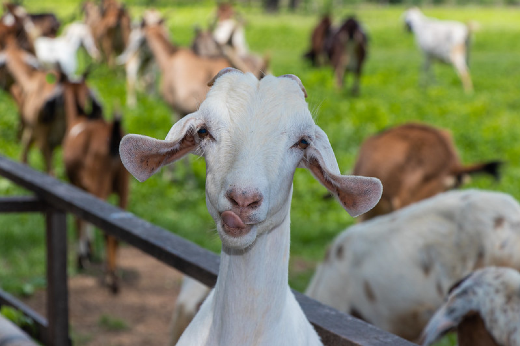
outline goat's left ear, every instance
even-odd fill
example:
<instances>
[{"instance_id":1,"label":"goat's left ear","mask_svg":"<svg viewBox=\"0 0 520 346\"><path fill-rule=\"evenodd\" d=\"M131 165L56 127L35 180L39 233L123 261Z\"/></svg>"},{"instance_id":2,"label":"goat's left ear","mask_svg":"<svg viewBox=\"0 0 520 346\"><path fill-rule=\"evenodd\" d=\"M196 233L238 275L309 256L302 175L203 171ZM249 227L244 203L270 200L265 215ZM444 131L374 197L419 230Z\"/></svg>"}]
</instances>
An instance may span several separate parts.
<instances>
[{"instance_id":1,"label":"goat's left ear","mask_svg":"<svg viewBox=\"0 0 520 346\"><path fill-rule=\"evenodd\" d=\"M122 162L128 171L138 180L143 182L158 171L163 166L174 162L197 148L198 144L195 138L196 127L199 120L193 114L185 117L179 121L172 127L165 140L160 140L145 136L132 134L124 136L121 141L119 149Z\"/></svg>"},{"instance_id":2,"label":"goat's left ear","mask_svg":"<svg viewBox=\"0 0 520 346\"><path fill-rule=\"evenodd\" d=\"M344 208L351 216L355 217L368 211L374 207L380 199L382 194L382 185L379 179L359 176L344 176L340 174L339 168L333 151L326 135L322 129L316 126L316 133L315 138L312 143L306 150L305 155L300 163L300 167L308 168L313 175L323 185L334 195L336 196Z\"/></svg>"}]
</instances>

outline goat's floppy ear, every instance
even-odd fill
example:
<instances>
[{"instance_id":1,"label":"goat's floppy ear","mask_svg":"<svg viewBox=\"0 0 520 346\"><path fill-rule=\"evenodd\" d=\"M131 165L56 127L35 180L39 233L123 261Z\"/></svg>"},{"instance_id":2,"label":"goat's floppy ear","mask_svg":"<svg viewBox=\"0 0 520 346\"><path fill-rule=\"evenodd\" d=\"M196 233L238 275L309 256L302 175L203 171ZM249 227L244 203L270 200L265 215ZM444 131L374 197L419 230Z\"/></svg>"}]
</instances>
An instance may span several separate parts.
<instances>
[{"instance_id":1,"label":"goat's floppy ear","mask_svg":"<svg viewBox=\"0 0 520 346\"><path fill-rule=\"evenodd\" d=\"M332 149L325 132L316 125L316 135L311 145L306 150L305 155L300 163L300 167L308 168L314 176L323 185L334 195L335 195L347 212L354 217L362 214L373 208L378 202L382 194L382 185L379 179L359 176L345 176L341 175Z\"/></svg>"},{"instance_id":2,"label":"goat's floppy ear","mask_svg":"<svg viewBox=\"0 0 520 346\"><path fill-rule=\"evenodd\" d=\"M145 136L132 134L123 137L119 149L122 162L128 171L139 181L144 181L154 174L163 166L172 163L185 155L195 150L198 145L195 139L195 133L198 120L194 115L189 115L179 121L172 127L165 140L159 140Z\"/></svg>"}]
</instances>

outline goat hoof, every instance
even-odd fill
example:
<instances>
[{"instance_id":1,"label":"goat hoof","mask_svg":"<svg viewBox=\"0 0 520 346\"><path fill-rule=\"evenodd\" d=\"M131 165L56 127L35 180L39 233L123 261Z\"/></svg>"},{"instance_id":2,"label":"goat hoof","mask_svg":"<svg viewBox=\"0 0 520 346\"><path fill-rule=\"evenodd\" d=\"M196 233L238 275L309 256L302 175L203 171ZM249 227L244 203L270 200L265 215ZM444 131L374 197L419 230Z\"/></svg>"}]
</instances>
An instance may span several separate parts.
<instances>
[{"instance_id":1,"label":"goat hoof","mask_svg":"<svg viewBox=\"0 0 520 346\"><path fill-rule=\"evenodd\" d=\"M107 286L111 293L115 295L119 293L120 290L118 276L114 273L106 273L105 276L104 280L104 284Z\"/></svg>"},{"instance_id":2,"label":"goat hoof","mask_svg":"<svg viewBox=\"0 0 520 346\"><path fill-rule=\"evenodd\" d=\"M82 255L78 255L77 258L77 269L80 271L85 270L87 265L87 263L89 260L88 256Z\"/></svg>"}]
</instances>

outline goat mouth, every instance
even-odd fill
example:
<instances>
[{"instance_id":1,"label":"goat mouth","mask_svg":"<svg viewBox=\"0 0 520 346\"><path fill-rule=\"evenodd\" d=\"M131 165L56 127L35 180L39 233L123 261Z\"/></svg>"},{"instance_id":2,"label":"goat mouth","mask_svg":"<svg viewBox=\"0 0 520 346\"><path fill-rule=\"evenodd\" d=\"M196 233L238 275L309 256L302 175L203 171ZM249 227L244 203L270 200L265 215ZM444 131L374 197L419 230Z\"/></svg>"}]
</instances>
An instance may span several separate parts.
<instances>
[{"instance_id":1,"label":"goat mouth","mask_svg":"<svg viewBox=\"0 0 520 346\"><path fill-rule=\"evenodd\" d=\"M231 211L225 211L221 214L222 226L225 233L230 236L234 238L240 237L246 235L251 231L252 225L248 224L245 224L242 220L238 215Z\"/></svg>"}]
</instances>

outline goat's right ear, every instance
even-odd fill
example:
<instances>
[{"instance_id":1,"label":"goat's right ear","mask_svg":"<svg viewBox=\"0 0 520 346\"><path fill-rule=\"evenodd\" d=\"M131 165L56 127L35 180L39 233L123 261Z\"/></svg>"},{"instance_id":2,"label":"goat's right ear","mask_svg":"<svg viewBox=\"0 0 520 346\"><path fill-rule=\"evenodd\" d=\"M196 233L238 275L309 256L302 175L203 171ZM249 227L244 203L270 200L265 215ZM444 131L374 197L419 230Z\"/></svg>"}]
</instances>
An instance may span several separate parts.
<instances>
[{"instance_id":1,"label":"goat's right ear","mask_svg":"<svg viewBox=\"0 0 520 346\"><path fill-rule=\"evenodd\" d=\"M160 140L145 136L132 134L124 136L121 141L119 149L122 162L128 171L138 180L143 182L162 168L161 167L174 162L197 148L198 144L195 139L195 135L197 123L196 118L190 118L187 116L178 122L173 126L165 140Z\"/></svg>"}]
</instances>

